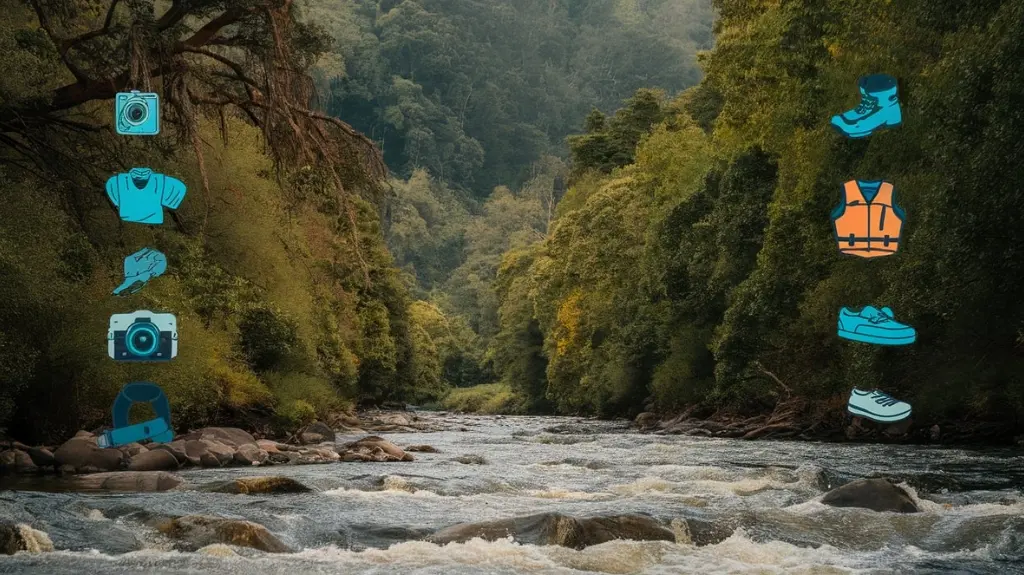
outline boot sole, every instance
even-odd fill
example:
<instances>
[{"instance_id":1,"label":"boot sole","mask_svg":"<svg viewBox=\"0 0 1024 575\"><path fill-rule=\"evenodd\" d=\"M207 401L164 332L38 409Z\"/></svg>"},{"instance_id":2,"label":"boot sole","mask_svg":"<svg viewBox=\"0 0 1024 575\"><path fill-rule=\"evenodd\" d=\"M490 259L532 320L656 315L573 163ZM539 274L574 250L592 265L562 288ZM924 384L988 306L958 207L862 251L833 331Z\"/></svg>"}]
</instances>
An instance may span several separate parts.
<instances>
[{"instance_id":1,"label":"boot sole","mask_svg":"<svg viewBox=\"0 0 1024 575\"><path fill-rule=\"evenodd\" d=\"M830 123L834 130L840 134L851 139L859 139L867 137L875 133L886 129L890 129L898 127L902 125L902 120L898 121L899 122L882 124L875 128L864 132L858 132L852 133L845 130L834 122Z\"/></svg>"},{"instance_id":2,"label":"boot sole","mask_svg":"<svg viewBox=\"0 0 1024 575\"><path fill-rule=\"evenodd\" d=\"M884 416L875 414L852 405L848 405L848 412L856 416L863 417L876 422L885 423L892 423L900 421L910 416L912 410L909 409L905 412L900 414L889 416Z\"/></svg>"},{"instance_id":3,"label":"boot sole","mask_svg":"<svg viewBox=\"0 0 1024 575\"><path fill-rule=\"evenodd\" d=\"M890 346L908 345L916 342L916 334L908 336L891 338L883 338L868 336L848 331L838 330L837 335L842 338L853 341L865 343Z\"/></svg>"}]
</instances>

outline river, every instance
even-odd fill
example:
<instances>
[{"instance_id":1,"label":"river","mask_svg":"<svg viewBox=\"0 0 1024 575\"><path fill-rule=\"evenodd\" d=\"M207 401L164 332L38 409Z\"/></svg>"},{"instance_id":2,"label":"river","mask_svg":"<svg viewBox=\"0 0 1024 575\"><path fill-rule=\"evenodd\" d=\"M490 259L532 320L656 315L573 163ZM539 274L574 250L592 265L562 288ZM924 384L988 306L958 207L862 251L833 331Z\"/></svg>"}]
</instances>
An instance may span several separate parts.
<instances>
[{"instance_id":1,"label":"river","mask_svg":"<svg viewBox=\"0 0 1024 575\"><path fill-rule=\"evenodd\" d=\"M566 418L429 415L444 431L385 435L399 445L429 444L440 453L416 453L415 463L344 463L247 469L231 468L181 472L191 484L245 475L286 475L318 490L308 494L253 496L183 491L132 494L70 493L15 490L0 491L0 514L49 533L57 552L0 556L0 573L61 575L147 573L188 574L462 574L703 573L952 573L1001 574L1024 573L1024 456L1018 451L979 451L933 447L731 440L638 434L623 423ZM740 527L716 544L697 546L685 543L615 541L578 550L476 540L439 546L416 539L454 523L511 517L549 511L581 516L611 513L648 513L668 523L682 518ZM283 554L216 548L184 553L142 522L152 513L172 515L199 513L244 518L266 526L298 552ZM827 489L856 477L891 476L905 483L924 512L897 514L827 507L813 500ZM484 463L460 463L455 457L482 456Z\"/></svg>"}]
</instances>

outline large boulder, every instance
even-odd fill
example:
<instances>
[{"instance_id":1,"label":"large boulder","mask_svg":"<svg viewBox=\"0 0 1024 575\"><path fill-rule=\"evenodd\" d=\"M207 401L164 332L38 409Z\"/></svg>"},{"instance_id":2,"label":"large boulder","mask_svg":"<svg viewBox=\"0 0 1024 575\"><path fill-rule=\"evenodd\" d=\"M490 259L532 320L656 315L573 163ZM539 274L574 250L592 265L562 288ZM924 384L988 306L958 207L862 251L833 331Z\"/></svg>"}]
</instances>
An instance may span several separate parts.
<instances>
[{"instance_id":1,"label":"large boulder","mask_svg":"<svg viewBox=\"0 0 1024 575\"><path fill-rule=\"evenodd\" d=\"M207 427L179 436L178 439L185 440L210 440L227 446L236 448L245 444L256 444L255 438L250 434L242 429L226 427Z\"/></svg>"},{"instance_id":2,"label":"large boulder","mask_svg":"<svg viewBox=\"0 0 1024 575\"><path fill-rule=\"evenodd\" d=\"M178 469L180 465L175 456L170 451L161 449L153 449L155 450L141 452L131 458L128 465L128 470L133 471L159 471L174 470Z\"/></svg>"},{"instance_id":3,"label":"large boulder","mask_svg":"<svg viewBox=\"0 0 1024 575\"><path fill-rule=\"evenodd\" d=\"M914 513L920 511L913 499L905 490L885 479L865 479L851 482L836 488L826 493L821 499L821 503L835 507L858 507L880 512Z\"/></svg>"},{"instance_id":4,"label":"large boulder","mask_svg":"<svg viewBox=\"0 0 1024 575\"><path fill-rule=\"evenodd\" d=\"M311 444L317 444L325 442L334 442L336 438L335 433L329 426L322 422L315 421L304 428L298 435L301 443L306 445Z\"/></svg>"},{"instance_id":5,"label":"large boulder","mask_svg":"<svg viewBox=\"0 0 1024 575\"><path fill-rule=\"evenodd\" d=\"M26 551L32 553L54 551L54 546L48 535L25 524L18 524L0 520L0 554L12 555L20 551Z\"/></svg>"},{"instance_id":6,"label":"large boulder","mask_svg":"<svg viewBox=\"0 0 1024 575\"><path fill-rule=\"evenodd\" d=\"M112 448L101 449L97 444L94 437L88 437L76 436L63 444L53 453L56 463L60 466L68 466L79 471L93 469L104 471L111 471L120 469L125 458L125 454L120 450Z\"/></svg>"},{"instance_id":7,"label":"large boulder","mask_svg":"<svg viewBox=\"0 0 1024 575\"><path fill-rule=\"evenodd\" d=\"M313 490L292 478L275 476L261 476L259 477L242 477L227 481L214 483L203 486L202 490L211 492L249 495L264 494L305 493Z\"/></svg>"},{"instance_id":8,"label":"large boulder","mask_svg":"<svg viewBox=\"0 0 1024 575\"><path fill-rule=\"evenodd\" d=\"M167 536L178 540L182 543L181 547L191 551L218 543L252 548L266 552L278 553L291 551L284 543L263 526L252 522L241 520L199 515L190 515L169 520L159 526L159 531Z\"/></svg>"},{"instance_id":9,"label":"large boulder","mask_svg":"<svg viewBox=\"0 0 1024 575\"><path fill-rule=\"evenodd\" d=\"M179 476L163 471L121 471L115 472L97 473L75 477L74 486L80 490L91 490L137 492L160 492L169 490L179 486L184 482Z\"/></svg>"},{"instance_id":10,"label":"large boulder","mask_svg":"<svg viewBox=\"0 0 1024 575\"><path fill-rule=\"evenodd\" d=\"M544 513L535 515L490 521L458 524L439 531L428 537L428 541L438 544L468 541L476 537L491 541L510 537L519 544L541 545L556 545L579 549L617 539L675 541L675 534L652 517L638 514L581 518L577 518L557 513Z\"/></svg>"},{"instance_id":11,"label":"large boulder","mask_svg":"<svg viewBox=\"0 0 1024 575\"><path fill-rule=\"evenodd\" d=\"M373 461L380 462L403 461L413 461L414 457L394 444L378 436L367 436L356 441L347 444L338 451L343 461Z\"/></svg>"}]
</instances>

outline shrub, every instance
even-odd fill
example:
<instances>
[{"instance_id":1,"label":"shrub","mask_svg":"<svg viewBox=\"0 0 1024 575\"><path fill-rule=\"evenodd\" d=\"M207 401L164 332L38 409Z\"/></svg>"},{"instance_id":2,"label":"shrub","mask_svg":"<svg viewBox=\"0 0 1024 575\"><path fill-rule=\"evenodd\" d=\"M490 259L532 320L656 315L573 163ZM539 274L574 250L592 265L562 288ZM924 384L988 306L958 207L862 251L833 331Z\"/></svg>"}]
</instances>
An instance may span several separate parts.
<instances>
[{"instance_id":1,"label":"shrub","mask_svg":"<svg viewBox=\"0 0 1024 575\"><path fill-rule=\"evenodd\" d=\"M239 339L242 352L250 366L257 372L268 371L279 367L298 347L297 325L274 310L264 307L255 307L245 311L239 322L240 335Z\"/></svg>"},{"instance_id":2,"label":"shrub","mask_svg":"<svg viewBox=\"0 0 1024 575\"><path fill-rule=\"evenodd\" d=\"M442 406L448 410L467 413L495 414L515 414L523 412L524 398L514 392L508 385L501 383L483 384L467 388L460 388L452 389L442 402Z\"/></svg>"},{"instance_id":3,"label":"shrub","mask_svg":"<svg viewBox=\"0 0 1024 575\"><path fill-rule=\"evenodd\" d=\"M316 419L316 411L310 403L304 400L291 400L283 405L277 412L280 423L287 429L296 429L309 424Z\"/></svg>"}]
</instances>

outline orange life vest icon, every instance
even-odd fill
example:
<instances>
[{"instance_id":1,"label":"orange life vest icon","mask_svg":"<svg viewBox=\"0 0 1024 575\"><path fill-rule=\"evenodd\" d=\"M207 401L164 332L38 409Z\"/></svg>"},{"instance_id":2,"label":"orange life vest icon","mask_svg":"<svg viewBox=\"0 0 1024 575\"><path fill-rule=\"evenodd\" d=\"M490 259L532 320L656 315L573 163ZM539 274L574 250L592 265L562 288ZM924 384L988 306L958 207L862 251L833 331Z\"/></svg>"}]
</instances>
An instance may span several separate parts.
<instances>
[{"instance_id":1,"label":"orange life vest icon","mask_svg":"<svg viewBox=\"0 0 1024 575\"><path fill-rule=\"evenodd\" d=\"M840 253L867 258L887 256L896 252L899 246L905 215L904 211L894 203L894 190L892 184L884 181L862 182L854 180L845 183L843 203L832 212L833 228Z\"/></svg>"}]
</instances>

